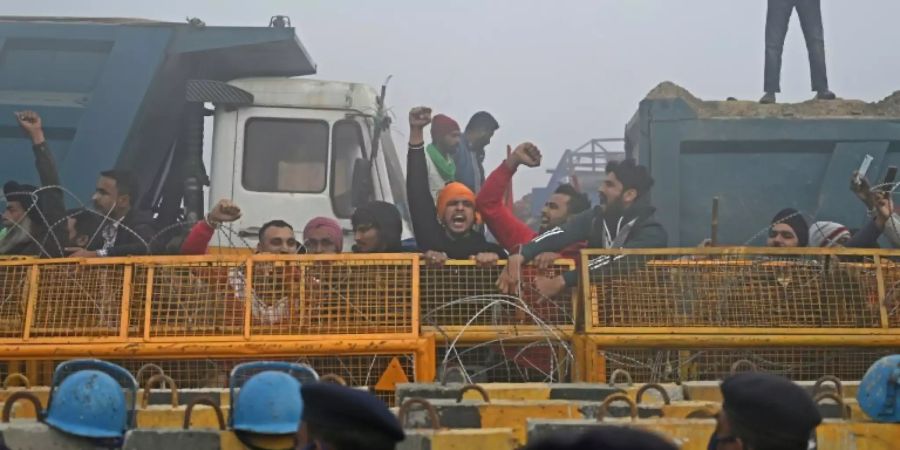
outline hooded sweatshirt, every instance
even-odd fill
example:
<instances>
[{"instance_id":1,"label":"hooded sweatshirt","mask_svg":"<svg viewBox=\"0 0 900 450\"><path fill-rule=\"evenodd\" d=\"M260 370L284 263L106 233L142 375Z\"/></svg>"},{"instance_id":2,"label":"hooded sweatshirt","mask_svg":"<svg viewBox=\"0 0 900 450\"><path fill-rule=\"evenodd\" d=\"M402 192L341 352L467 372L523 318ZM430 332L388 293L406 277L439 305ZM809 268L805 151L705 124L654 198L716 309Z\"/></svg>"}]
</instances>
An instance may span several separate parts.
<instances>
[{"instance_id":1,"label":"hooded sweatshirt","mask_svg":"<svg viewBox=\"0 0 900 450\"><path fill-rule=\"evenodd\" d=\"M667 234L663 227L653 217L655 210L650 204L647 195L641 195L622 215L616 216L605 213L603 208L599 206L583 212L569 220L566 224L543 233L522 247L521 253L528 262L541 253L552 251L556 252L576 242L588 240L588 248L663 248L667 246ZM589 260L589 271L594 272L609 270L611 264L621 259L624 255L612 257L601 255ZM577 271L570 271L563 274L567 288L577 285L578 275Z\"/></svg>"},{"instance_id":2,"label":"hooded sweatshirt","mask_svg":"<svg viewBox=\"0 0 900 450\"><path fill-rule=\"evenodd\" d=\"M379 230L379 235L382 241L386 243L386 249L382 253L400 253L405 252L401 245L402 225L402 219L398 210L393 204L381 201L372 201L355 209L351 222L354 229L361 224L371 224ZM355 244L353 251L358 252Z\"/></svg>"},{"instance_id":3,"label":"hooded sweatshirt","mask_svg":"<svg viewBox=\"0 0 900 450\"><path fill-rule=\"evenodd\" d=\"M425 251L436 251L445 253L451 259L467 259L480 253L494 253L502 258L506 258L506 252L499 245L487 242L483 234L479 233L473 229L462 235L451 235L438 220L438 212L434 198L429 190L425 152L421 146L410 146L408 151L407 172L407 193L415 238L420 250Z\"/></svg>"}]
</instances>

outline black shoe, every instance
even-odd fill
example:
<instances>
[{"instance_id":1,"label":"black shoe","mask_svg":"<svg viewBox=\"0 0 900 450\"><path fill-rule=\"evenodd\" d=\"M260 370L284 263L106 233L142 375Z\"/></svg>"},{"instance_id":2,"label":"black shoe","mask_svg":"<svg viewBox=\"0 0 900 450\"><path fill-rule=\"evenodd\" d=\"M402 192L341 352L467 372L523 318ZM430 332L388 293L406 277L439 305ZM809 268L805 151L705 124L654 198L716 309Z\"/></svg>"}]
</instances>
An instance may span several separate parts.
<instances>
[{"instance_id":1,"label":"black shoe","mask_svg":"<svg viewBox=\"0 0 900 450\"><path fill-rule=\"evenodd\" d=\"M836 95L832 92L829 90L825 90L821 91L818 91L816 96L815 98L819 100L832 100L836 99Z\"/></svg>"},{"instance_id":2,"label":"black shoe","mask_svg":"<svg viewBox=\"0 0 900 450\"><path fill-rule=\"evenodd\" d=\"M776 101L776 94L773 92L766 92L764 96L759 100L759 103L764 104L774 104Z\"/></svg>"}]
</instances>

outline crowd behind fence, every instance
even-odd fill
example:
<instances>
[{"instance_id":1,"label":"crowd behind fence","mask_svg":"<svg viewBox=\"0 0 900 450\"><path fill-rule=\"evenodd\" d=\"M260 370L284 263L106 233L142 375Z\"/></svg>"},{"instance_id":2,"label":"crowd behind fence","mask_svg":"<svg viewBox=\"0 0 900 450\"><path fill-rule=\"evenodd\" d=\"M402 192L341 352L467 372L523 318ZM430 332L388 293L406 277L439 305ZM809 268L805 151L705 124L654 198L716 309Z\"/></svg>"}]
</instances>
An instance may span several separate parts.
<instances>
[{"instance_id":1,"label":"crowd behind fence","mask_svg":"<svg viewBox=\"0 0 900 450\"><path fill-rule=\"evenodd\" d=\"M10 368L67 357L101 355L134 363L151 361L168 366L183 386L217 385L232 361L265 355L327 366L354 383L375 384L388 361L396 356L409 380L430 380L460 366L469 381L525 381L606 380L614 370L624 369L643 382L719 379L737 360L748 360L760 369L800 379L829 375L857 379L876 358L900 351L900 308L895 293L900 275L896 252L885 250L782 250L735 248L604 251L584 251L580 266L603 254L622 256L604 272L582 271L581 286L554 300L538 295L531 285L534 277L569 270L573 263L562 261L547 270L526 266L517 295L500 295L494 283L501 267L479 267L471 261L452 261L442 267L425 266L414 254L386 255L137 257L109 259L21 259L0 261L2 343L7 349L1 357Z\"/></svg>"}]
</instances>

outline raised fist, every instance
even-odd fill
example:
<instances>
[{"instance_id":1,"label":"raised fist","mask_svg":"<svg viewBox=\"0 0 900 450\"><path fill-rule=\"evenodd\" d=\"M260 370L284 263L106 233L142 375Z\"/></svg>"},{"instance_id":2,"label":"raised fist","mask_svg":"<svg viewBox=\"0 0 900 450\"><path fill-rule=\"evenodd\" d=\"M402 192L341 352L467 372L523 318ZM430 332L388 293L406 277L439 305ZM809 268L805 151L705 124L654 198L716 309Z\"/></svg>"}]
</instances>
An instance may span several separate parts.
<instances>
[{"instance_id":1,"label":"raised fist","mask_svg":"<svg viewBox=\"0 0 900 450\"><path fill-rule=\"evenodd\" d=\"M209 222L218 223L222 223L233 222L239 219L242 214L240 208L230 200L222 199L217 203L209 213L207 218Z\"/></svg>"},{"instance_id":2,"label":"raised fist","mask_svg":"<svg viewBox=\"0 0 900 450\"><path fill-rule=\"evenodd\" d=\"M539 149L533 144L529 142L524 142L526 143L519 144L510 155L511 163L516 166L520 164L530 167L536 167L540 165L542 157Z\"/></svg>"},{"instance_id":3,"label":"raised fist","mask_svg":"<svg viewBox=\"0 0 900 450\"><path fill-rule=\"evenodd\" d=\"M41 117L35 111L23 111L14 113L20 126L28 135L32 140L33 144L37 145L44 142L44 138Z\"/></svg>"},{"instance_id":4,"label":"raised fist","mask_svg":"<svg viewBox=\"0 0 900 450\"><path fill-rule=\"evenodd\" d=\"M428 125L432 121L431 116L432 112L431 108L420 106L411 109L409 115L409 122L411 128L416 128L421 129Z\"/></svg>"}]
</instances>

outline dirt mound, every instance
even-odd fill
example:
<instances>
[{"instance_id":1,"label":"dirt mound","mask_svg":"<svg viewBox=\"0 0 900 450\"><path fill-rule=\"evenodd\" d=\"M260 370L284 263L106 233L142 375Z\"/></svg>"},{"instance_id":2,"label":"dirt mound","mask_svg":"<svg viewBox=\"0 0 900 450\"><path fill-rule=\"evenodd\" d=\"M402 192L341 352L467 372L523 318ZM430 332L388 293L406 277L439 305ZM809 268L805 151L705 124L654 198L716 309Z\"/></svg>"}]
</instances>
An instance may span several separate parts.
<instances>
[{"instance_id":1,"label":"dirt mound","mask_svg":"<svg viewBox=\"0 0 900 450\"><path fill-rule=\"evenodd\" d=\"M826 101L822 100L811 100L800 103L763 105L755 101L705 101L698 98L682 87L674 83L667 81L661 83L648 93L645 98L651 100L681 98L691 106L700 117L757 117L761 118L772 117L820 118L855 117L865 118L878 117L900 117L900 91L895 92L881 101L870 103L859 100L838 99Z\"/></svg>"}]
</instances>

